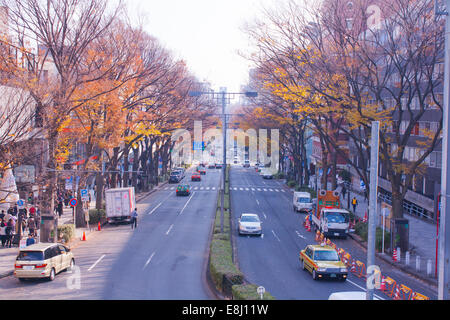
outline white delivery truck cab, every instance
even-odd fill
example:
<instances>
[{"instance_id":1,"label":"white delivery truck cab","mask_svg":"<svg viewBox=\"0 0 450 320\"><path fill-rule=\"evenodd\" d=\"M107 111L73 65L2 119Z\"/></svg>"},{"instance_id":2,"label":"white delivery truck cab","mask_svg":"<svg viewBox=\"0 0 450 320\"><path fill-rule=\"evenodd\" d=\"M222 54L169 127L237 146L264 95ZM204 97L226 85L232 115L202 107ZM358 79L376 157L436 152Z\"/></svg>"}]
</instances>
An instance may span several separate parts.
<instances>
[{"instance_id":1,"label":"white delivery truck cab","mask_svg":"<svg viewBox=\"0 0 450 320\"><path fill-rule=\"evenodd\" d=\"M119 188L109 189L105 191L106 205L106 215L108 223L131 222L131 216L136 206L135 197L135 191L133 186L128 188Z\"/></svg>"},{"instance_id":2,"label":"white delivery truck cab","mask_svg":"<svg viewBox=\"0 0 450 320\"><path fill-rule=\"evenodd\" d=\"M308 212L312 210L313 208L313 204L310 193L306 192L294 192L293 201L293 205L294 211L299 212Z\"/></svg>"}]
</instances>

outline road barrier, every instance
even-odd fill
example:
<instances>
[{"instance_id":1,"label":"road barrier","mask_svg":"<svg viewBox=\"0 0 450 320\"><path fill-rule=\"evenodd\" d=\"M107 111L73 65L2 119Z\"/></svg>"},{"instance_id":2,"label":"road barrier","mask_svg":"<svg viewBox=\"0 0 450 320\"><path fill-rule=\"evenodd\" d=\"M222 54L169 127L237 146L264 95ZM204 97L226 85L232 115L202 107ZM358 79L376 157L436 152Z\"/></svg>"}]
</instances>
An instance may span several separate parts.
<instances>
[{"instance_id":1,"label":"road barrier","mask_svg":"<svg viewBox=\"0 0 450 320\"><path fill-rule=\"evenodd\" d=\"M398 287L400 287L400 292L402 300L411 300L413 292L412 289L402 284Z\"/></svg>"},{"instance_id":2,"label":"road barrier","mask_svg":"<svg viewBox=\"0 0 450 320\"><path fill-rule=\"evenodd\" d=\"M389 277L385 277L384 279L386 286L385 285L385 290L381 290L384 292L390 297L391 297L394 295L394 291L397 285L395 280Z\"/></svg>"},{"instance_id":3,"label":"road barrier","mask_svg":"<svg viewBox=\"0 0 450 320\"><path fill-rule=\"evenodd\" d=\"M358 278L366 278L366 268L364 263L358 260L356 262L357 269L357 274Z\"/></svg>"},{"instance_id":4,"label":"road barrier","mask_svg":"<svg viewBox=\"0 0 450 320\"><path fill-rule=\"evenodd\" d=\"M430 300L430 298L426 296L416 292L414 292L412 296L411 300Z\"/></svg>"}]
</instances>

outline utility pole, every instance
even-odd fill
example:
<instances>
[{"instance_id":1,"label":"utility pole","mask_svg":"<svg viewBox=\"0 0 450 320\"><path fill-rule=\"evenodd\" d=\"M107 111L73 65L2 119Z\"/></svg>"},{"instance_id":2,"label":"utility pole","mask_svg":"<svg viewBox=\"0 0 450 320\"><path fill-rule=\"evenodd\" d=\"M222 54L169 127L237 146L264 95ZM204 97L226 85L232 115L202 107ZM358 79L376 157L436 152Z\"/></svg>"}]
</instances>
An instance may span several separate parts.
<instances>
[{"instance_id":1,"label":"utility pole","mask_svg":"<svg viewBox=\"0 0 450 320\"><path fill-rule=\"evenodd\" d=\"M223 126L222 133L223 131L223 153L222 176L222 181L221 186L222 190L221 195L221 232L223 232L224 218L224 199L226 180L226 174L227 162L226 157L227 153L226 149L227 137L228 116L232 116L232 114L228 114L225 112L226 106L232 98L233 98L237 95L244 95L248 98L256 98L259 94L256 92L250 92L228 93L226 88L222 87L219 93L212 91L207 92L195 91L190 91L189 94L190 97L199 97L203 95L211 95L217 101L221 101L222 111L221 115L223 120L222 124ZM235 114L236 116L240 114Z\"/></svg>"},{"instance_id":2,"label":"utility pole","mask_svg":"<svg viewBox=\"0 0 450 320\"><path fill-rule=\"evenodd\" d=\"M441 11L438 0L435 0L435 15L446 15L445 28L445 64L444 87L443 125L442 158L441 185L441 206L439 238L438 240L439 246L438 271L438 300L449 300L449 281L450 265L449 261L450 257L450 233L447 227L450 226L450 170L448 170L448 160L450 157L450 150L449 146L450 138L449 134L450 120L449 114L450 100L450 37L450 19L449 15L450 5L450 0L446 0L446 11Z\"/></svg>"},{"instance_id":3,"label":"utility pole","mask_svg":"<svg viewBox=\"0 0 450 320\"><path fill-rule=\"evenodd\" d=\"M379 122L377 121L372 122L371 145L370 175L370 193L369 206L368 229L367 256L367 268L375 266L375 249L376 227L377 203L378 175L379 146ZM374 287L373 287L372 283L366 283L367 287L366 300L373 300Z\"/></svg>"}]
</instances>

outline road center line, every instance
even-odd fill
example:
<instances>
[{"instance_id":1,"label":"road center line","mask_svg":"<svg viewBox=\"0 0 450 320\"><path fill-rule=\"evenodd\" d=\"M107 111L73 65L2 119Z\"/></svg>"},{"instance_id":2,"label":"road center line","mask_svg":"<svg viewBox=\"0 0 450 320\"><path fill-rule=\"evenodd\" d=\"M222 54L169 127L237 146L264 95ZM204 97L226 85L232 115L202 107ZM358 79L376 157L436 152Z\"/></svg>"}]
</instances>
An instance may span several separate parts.
<instances>
[{"instance_id":1,"label":"road center line","mask_svg":"<svg viewBox=\"0 0 450 320\"><path fill-rule=\"evenodd\" d=\"M260 204L258 200L256 199L257 204L259 205Z\"/></svg>"},{"instance_id":2,"label":"road center line","mask_svg":"<svg viewBox=\"0 0 450 320\"><path fill-rule=\"evenodd\" d=\"M191 200L195 194L195 191L194 191L191 196L186 203L180 212L179 215L181 215Z\"/></svg>"},{"instance_id":3,"label":"road center line","mask_svg":"<svg viewBox=\"0 0 450 320\"><path fill-rule=\"evenodd\" d=\"M101 256L88 270L89 271L93 269L105 256L105 254Z\"/></svg>"},{"instance_id":4,"label":"road center line","mask_svg":"<svg viewBox=\"0 0 450 320\"><path fill-rule=\"evenodd\" d=\"M155 254L155 252L153 252L149 259L147 261L142 270L144 270L149 263L150 263L152 259Z\"/></svg>"},{"instance_id":5,"label":"road center line","mask_svg":"<svg viewBox=\"0 0 450 320\"><path fill-rule=\"evenodd\" d=\"M168 235L173 227L174 225L173 223L169 228L167 232L166 231L166 235Z\"/></svg>"}]
</instances>

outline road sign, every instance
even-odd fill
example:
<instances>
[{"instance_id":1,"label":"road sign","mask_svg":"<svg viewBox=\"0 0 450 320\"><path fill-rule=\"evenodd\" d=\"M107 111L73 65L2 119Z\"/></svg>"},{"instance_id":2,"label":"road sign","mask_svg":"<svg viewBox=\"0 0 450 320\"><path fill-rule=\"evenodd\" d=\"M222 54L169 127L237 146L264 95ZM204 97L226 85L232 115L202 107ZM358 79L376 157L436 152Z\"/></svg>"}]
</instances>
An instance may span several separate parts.
<instances>
[{"instance_id":1,"label":"road sign","mask_svg":"<svg viewBox=\"0 0 450 320\"><path fill-rule=\"evenodd\" d=\"M81 188L80 193L82 197L84 196L87 196L88 194L88 190L86 189L82 189Z\"/></svg>"},{"instance_id":2,"label":"road sign","mask_svg":"<svg viewBox=\"0 0 450 320\"><path fill-rule=\"evenodd\" d=\"M73 198L72 198L69 203L71 205L69 206L76 207L77 205L77 199Z\"/></svg>"},{"instance_id":3,"label":"road sign","mask_svg":"<svg viewBox=\"0 0 450 320\"><path fill-rule=\"evenodd\" d=\"M21 200L18 200L16 204L17 204L18 208L18 209L22 209L24 205L24 200L20 199Z\"/></svg>"},{"instance_id":4,"label":"road sign","mask_svg":"<svg viewBox=\"0 0 450 320\"><path fill-rule=\"evenodd\" d=\"M257 288L257 292L260 296L261 300L263 299L263 296L265 292L265 288L262 286L261 286Z\"/></svg>"}]
</instances>

